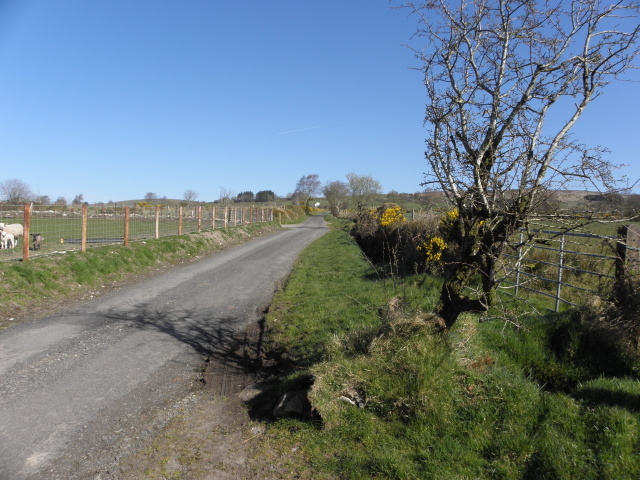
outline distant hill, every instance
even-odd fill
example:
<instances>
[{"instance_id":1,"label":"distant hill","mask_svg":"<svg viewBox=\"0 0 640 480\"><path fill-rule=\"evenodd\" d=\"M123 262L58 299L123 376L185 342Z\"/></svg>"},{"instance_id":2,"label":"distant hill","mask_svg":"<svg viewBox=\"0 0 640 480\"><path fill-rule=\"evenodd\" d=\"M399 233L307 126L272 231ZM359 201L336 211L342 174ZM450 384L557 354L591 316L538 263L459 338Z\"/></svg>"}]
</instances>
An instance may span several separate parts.
<instances>
[{"instance_id":1,"label":"distant hill","mask_svg":"<svg viewBox=\"0 0 640 480\"><path fill-rule=\"evenodd\" d=\"M430 191L428 192L421 192L412 194L395 192L391 193L378 195L377 200L381 204L387 202L392 202L402 204L416 203L409 208L430 207L444 205L446 200L442 192L438 191ZM599 192L584 190L563 190L553 192L550 199L560 203L563 208L569 208L583 204L586 202L595 201L602 196ZM100 202L93 204L98 206L103 205L111 205L135 207L141 202L153 205L178 206L187 202L182 199L158 199L154 200L136 199L132 199L114 202ZM211 205L215 202L201 202L197 201L192 204L199 205ZM277 204L286 203L290 203L285 199L276 199ZM240 205L243 202L231 204ZM255 204L255 202L250 202L247 204ZM323 200L320 196L316 198ZM626 195L621 195L621 197L626 197Z\"/></svg>"}]
</instances>

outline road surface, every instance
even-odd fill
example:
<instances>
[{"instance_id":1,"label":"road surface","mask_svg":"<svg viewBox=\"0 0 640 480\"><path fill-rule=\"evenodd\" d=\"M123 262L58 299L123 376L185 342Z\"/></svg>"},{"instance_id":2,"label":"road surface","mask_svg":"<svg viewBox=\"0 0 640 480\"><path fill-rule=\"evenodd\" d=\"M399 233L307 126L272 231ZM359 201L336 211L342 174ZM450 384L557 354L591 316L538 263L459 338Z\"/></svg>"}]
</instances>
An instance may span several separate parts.
<instances>
[{"instance_id":1,"label":"road surface","mask_svg":"<svg viewBox=\"0 0 640 480\"><path fill-rule=\"evenodd\" d=\"M51 317L18 326L0 333L0 480L109 478L109 469L127 452L142 445L187 399L205 359L241 329L259 318L261 309L268 305L277 286L286 278L298 254L311 242L326 233L323 217L312 217L306 222L212 255L198 262L124 288Z\"/></svg>"}]
</instances>

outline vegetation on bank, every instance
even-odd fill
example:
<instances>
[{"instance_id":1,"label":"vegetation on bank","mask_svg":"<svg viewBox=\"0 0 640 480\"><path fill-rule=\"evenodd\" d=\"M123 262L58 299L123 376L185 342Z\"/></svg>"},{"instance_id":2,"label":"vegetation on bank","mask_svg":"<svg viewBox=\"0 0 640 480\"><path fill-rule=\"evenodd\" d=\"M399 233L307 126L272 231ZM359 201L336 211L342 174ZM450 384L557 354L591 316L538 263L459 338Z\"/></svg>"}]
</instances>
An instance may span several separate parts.
<instances>
[{"instance_id":1,"label":"vegetation on bank","mask_svg":"<svg viewBox=\"0 0 640 480\"><path fill-rule=\"evenodd\" d=\"M281 420L270 425L263 441L280 446L285 456L298 444L308 464L299 466L300 472L313 471L313 478L373 479L570 479L628 479L640 477L640 360L600 323L601 318L589 308L533 317L523 305L516 313L517 323L501 319L478 323L478 317L464 314L449 333L443 333L432 314L441 284L437 278L427 274L387 277L373 266L350 235L351 223L334 221L335 228L304 251L284 290L277 294L265 322L273 350L288 358L292 368L286 388L311 382L309 397L316 414L315 421Z\"/></svg>"}]
</instances>

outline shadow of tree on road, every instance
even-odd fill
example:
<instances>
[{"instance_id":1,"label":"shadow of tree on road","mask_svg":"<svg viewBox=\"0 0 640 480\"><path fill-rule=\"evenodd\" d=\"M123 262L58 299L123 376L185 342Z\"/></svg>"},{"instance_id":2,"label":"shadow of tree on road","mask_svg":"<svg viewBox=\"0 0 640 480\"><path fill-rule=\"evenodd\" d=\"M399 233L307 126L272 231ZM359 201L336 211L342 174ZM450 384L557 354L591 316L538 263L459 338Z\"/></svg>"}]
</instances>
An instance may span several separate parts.
<instances>
[{"instance_id":1,"label":"shadow of tree on road","mask_svg":"<svg viewBox=\"0 0 640 480\"><path fill-rule=\"evenodd\" d=\"M219 317L203 315L190 309L174 310L169 312L147 305L139 308L135 316L112 312L106 315L109 319L128 323L135 328L159 331L190 347L207 361L204 377L204 382L209 389L221 395L234 394L256 379L263 363L262 353L264 334L264 320L248 323L244 315Z\"/></svg>"},{"instance_id":2,"label":"shadow of tree on road","mask_svg":"<svg viewBox=\"0 0 640 480\"><path fill-rule=\"evenodd\" d=\"M266 421L272 420L271 413L281 395L288 391L306 389L312 384L312 379L307 376L287 378L288 374L296 370L290 361L286 352L277 350L265 352L265 318L247 323L245 315L219 317L207 316L189 309L166 311L147 305L138 308L136 315L113 312L106 316L113 320L127 323L132 327L160 332L190 347L206 360L202 378L205 389L218 397L232 397L250 385L260 381L267 388L248 402L249 414L252 419Z\"/></svg>"}]
</instances>

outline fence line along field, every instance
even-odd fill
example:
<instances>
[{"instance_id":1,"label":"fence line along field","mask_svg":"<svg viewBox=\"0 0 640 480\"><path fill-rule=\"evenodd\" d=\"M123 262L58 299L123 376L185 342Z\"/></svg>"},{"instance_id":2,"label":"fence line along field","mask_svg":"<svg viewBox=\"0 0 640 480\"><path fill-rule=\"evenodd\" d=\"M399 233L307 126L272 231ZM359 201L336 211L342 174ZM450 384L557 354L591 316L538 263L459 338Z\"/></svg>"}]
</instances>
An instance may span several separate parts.
<instances>
[{"instance_id":1,"label":"fence line along field","mask_svg":"<svg viewBox=\"0 0 640 480\"><path fill-rule=\"evenodd\" d=\"M536 297L538 305L557 312L564 306L577 306L586 304L595 297L606 298L628 276L637 279L640 275L640 224L613 220L609 218L603 219L602 223L591 223L584 227L577 228L573 231L562 230L544 219L534 219L530 226L535 227L537 222L540 228L531 228L517 232L512 240L514 250L504 254L497 268L500 273L500 291L517 298ZM524 241L528 235L533 236L528 243Z\"/></svg>"},{"instance_id":2,"label":"fence line along field","mask_svg":"<svg viewBox=\"0 0 640 480\"><path fill-rule=\"evenodd\" d=\"M274 220L274 207L255 207L179 206L172 207L162 206L130 207L81 205L77 207L38 206L26 205L0 205L0 223L6 225L20 224L24 230L23 235L8 244L3 243L0 252L0 260L20 259L27 260L30 256L80 250L84 251L89 246L109 244L128 244L128 242L205 231L252 223L270 222Z\"/></svg>"},{"instance_id":3,"label":"fence line along field","mask_svg":"<svg viewBox=\"0 0 640 480\"><path fill-rule=\"evenodd\" d=\"M512 254L505 254L504 259L509 265L505 267L506 275L502 282L502 288L515 296L521 295L523 290L553 300L549 308L558 312L562 304L575 306L584 303L590 296L603 294L615 279L615 273L619 260L615 248L624 240L618 237L592 234L546 230L531 230L537 239L526 248L520 247ZM525 233L520 231L518 244L523 245Z\"/></svg>"}]
</instances>

